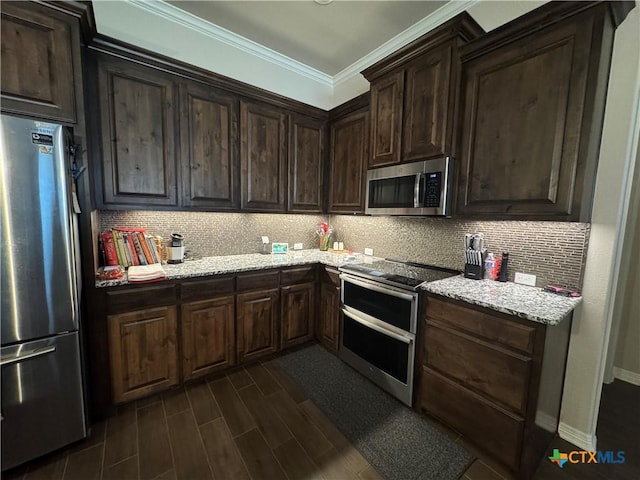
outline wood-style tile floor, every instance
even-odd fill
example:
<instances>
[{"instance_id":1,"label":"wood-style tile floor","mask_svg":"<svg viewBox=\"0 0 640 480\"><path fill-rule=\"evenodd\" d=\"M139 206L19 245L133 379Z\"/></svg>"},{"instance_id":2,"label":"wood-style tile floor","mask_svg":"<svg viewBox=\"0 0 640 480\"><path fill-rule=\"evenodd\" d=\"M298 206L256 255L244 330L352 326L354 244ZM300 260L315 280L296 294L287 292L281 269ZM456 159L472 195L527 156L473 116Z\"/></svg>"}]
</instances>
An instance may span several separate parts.
<instances>
[{"instance_id":1,"label":"wood-style tile floor","mask_svg":"<svg viewBox=\"0 0 640 480\"><path fill-rule=\"evenodd\" d=\"M94 425L89 439L9 472L2 477L8 480L100 480L239 479L243 480L304 479L368 480L382 478L376 471L302 391L272 360L238 369L232 373L121 407L116 415L104 422ZM604 388L598 430L599 448L606 450L627 450L628 463L622 466L572 465L561 470L543 457L534 480L571 480L581 478L594 480L640 478L640 388L618 381ZM511 478L505 469L467 444L459 435L436 422L436 426L452 439L465 445L477 458L463 474L460 480L501 480ZM549 449L558 448L562 451L578 450L572 445L556 437Z\"/></svg>"}]
</instances>

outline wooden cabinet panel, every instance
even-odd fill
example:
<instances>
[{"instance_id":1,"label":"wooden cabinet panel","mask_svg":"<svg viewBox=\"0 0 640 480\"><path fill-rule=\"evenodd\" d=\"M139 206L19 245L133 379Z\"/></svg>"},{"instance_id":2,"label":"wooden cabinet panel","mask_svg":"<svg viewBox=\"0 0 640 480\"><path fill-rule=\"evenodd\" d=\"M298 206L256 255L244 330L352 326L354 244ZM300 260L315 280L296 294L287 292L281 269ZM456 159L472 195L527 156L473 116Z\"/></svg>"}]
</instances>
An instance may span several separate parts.
<instances>
[{"instance_id":1,"label":"wooden cabinet panel","mask_svg":"<svg viewBox=\"0 0 640 480\"><path fill-rule=\"evenodd\" d=\"M427 366L461 382L466 386L492 397L496 403L500 403L520 414L525 412L531 369L531 359L505 350L469 336L444 329L427 322L425 326L424 362Z\"/></svg>"},{"instance_id":2,"label":"wooden cabinet panel","mask_svg":"<svg viewBox=\"0 0 640 480\"><path fill-rule=\"evenodd\" d=\"M106 309L108 314L127 312L141 308L148 307L163 306L175 304L177 299L176 290L176 286L172 284L168 285L163 284L154 286L138 286L127 288L110 290L106 292L107 305Z\"/></svg>"},{"instance_id":3,"label":"wooden cabinet panel","mask_svg":"<svg viewBox=\"0 0 640 480\"><path fill-rule=\"evenodd\" d=\"M273 270L269 271L262 271L255 273L249 273L241 275L237 277L237 290L241 291L270 288L274 288L278 286L280 282L280 272L277 270Z\"/></svg>"},{"instance_id":4,"label":"wooden cabinet panel","mask_svg":"<svg viewBox=\"0 0 640 480\"><path fill-rule=\"evenodd\" d=\"M406 73L406 84L403 132L403 162L444 156L451 154L452 134L451 121L453 116L454 98L457 90L452 85L452 62L454 43L450 42L424 55L407 66Z\"/></svg>"},{"instance_id":5,"label":"wooden cabinet panel","mask_svg":"<svg viewBox=\"0 0 640 480\"><path fill-rule=\"evenodd\" d=\"M182 143L181 148L181 157L183 177L183 206L206 207L218 209L234 209L239 207L238 115L238 99L219 93L211 87L189 81L181 86L181 120L180 127Z\"/></svg>"},{"instance_id":6,"label":"wooden cabinet panel","mask_svg":"<svg viewBox=\"0 0 640 480\"><path fill-rule=\"evenodd\" d=\"M321 212L323 203L322 194L323 190L324 144L325 140L324 129L324 122L298 115L291 115L288 171L288 211L313 212Z\"/></svg>"},{"instance_id":7,"label":"wooden cabinet panel","mask_svg":"<svg viewBox=\"0 0 640 480\"><path fill-rule=\"evenodd\" d=\"M164 390L178 383L177 354L176 336L177 332L176 306L155 308L108 316L109 346L113 399L115 403L125 402Z\"/></svg>"},{"instance_id":8,"label":"wooden cabinet panel","mask_svg":"<svg viewBox=\"0 0 640 480\"><path fill-rule=\"evenodd\" d=\"M370 109L371 121L371 146L370 144L371 154L368 160L368 166L373 167L400 163L401 144L400 146L403 109L404 87L404 69L377 81L371 85L371 105Z\"/></svg>"},{"instance_id":9,"label":"wooden cabinet panel","mask_svg":"<svg viewBox=\"0 0 640 480\"><path fill-rule=\"evenodd\" d=\"M153 69L137 65L130 62L102 57L98 61L99 91L103 162L103 200L105 204L128 204L174 206L178 204L177 189L175 140L176 131L174 83L171 77Z\"/></svg>"},{"instance_id":10,"label":"wooden cabinet panel","mask_svg":"<svg viewBox=\"0 0 640 480\"><path fill-rule=\"evenodd\" d=\"M364 213L366 171L369 137L369 117L368 112L356 112L346 116L331 125L331 167L329 213Z\"/></svg>"},{"instance_id":11,"label":"wooden cabinet panel","mask_svg":"<svg viewBox=\"0 0 640 480\"><path fill-rule=\"evenodd\" d=\"M235 287L235 276L227 276L229 277L215 278L204 280L189 280L181 285L181 300L184 302L209 299L215 296L234 293Z\"/></svg>"},{"instance_id":12,"label":"wooden cabinet panel","mask_svg":"<svg viewBox=\"0 0 640 480\"><path fill-rule=\"evenodd\" d=\"M320 282L319 314L317 320L316 335L317 339L330 349L337 353L339 347L340 329L340 287L328 282Z\"/></svg>"},{"instance_id":13,"label":"wooden cabinet panel","mask_svg":"<svg viewBox=\"0 0 640 480\"><path fill-rule=\"evenodd\" d=\"M281 346L284 348L306 342L313 338L313 332L315 312L315 283L305 283L281 287Z\"/></svg>"},{"instance_id":14,"label":"wooden cabinet panel","mask_svg":"<svg viewBox=\"0 0 640 480\"><path fill-rule=\"evenodd\" d=\"M460 329L500 344L529 353L533 353L536 328L532 325L523 325L513 318L501 318L497 312L490 313L472 308L468 305L462 305L449 300L443 300L429 296L427 300L427 314L429 321L434 320L454 328Z\"/></svg>"},{"instance_id":15,"label":"wooden cabinet panel","mask_svg":"<svg viewBox=\"0 0 640 480\"><path fill-rule=\"evenodd\" d=\"M285 211L286 166L286 152L287 138L285 113L274 107L245 102L241 102L240 139L241 173L242 183L241 204L243 209L262 211Z\"/></svg>"},{"instance_id":16,"label":"wooden cabinet panel","mask_svg":"<svg viewBox=\"0 0 640 480\"><path fill-rule=\"evenodd\" d=\"M28 2L16 2L2 1L1 6L1 81L2 111L20 113L64 122L75 123L76 119L75 89L75 76L80 76L80 47L79 28L77 19L57 12L44 6Z\"/></svg>"},{"instance_id":17,"label":"wooden cabinet panel","mask_svg":"<svg viewBox=\"0 0 640 480\"><path fill-rule=\"evenodd\" d=\"M280 274L280 281L282 285L289 285L299 283L305 283L314 282L316 277L316 265L309 266L294 267L283 269Z\"/></svg>"},{"instance_id":18,"label":"wooden cabinet panel","mask_svg":"<svg viewBox=\"0 0 640 480\"><path fill-rule=\"evenodd\" d=\"M238 362L246 362L278 351L279 303L279 288L239 294L237 294L237 315L236 319L237 331L237 356Z\"/></svg>"},{"instance_id":19,"label":"wooden cabinet panel","mask_svg":"<svg viewBox=\"0 0 640 480\"><path fill-rule=\"evenodd\" d=\"M233 294L209 300L189 303L182 305L182 363L183 379L187 380L199 377L226 368L235 364L235 302Z\"/></svg>"},{"instance_id":20,"label":"wooden cabinet panel","mask_svg":"<svg viewBox=\"0 0 640 480\"><path fill-rule=\"evenodd\" d=\"M518 466L524 426L523 419L497 407L482 397L439 375L430 369L423 367L421 377L421 384L425 394L420 397L420 408L452 427L463 435L466 440L483 446L484 450L499 456L502 462L513 468Z\"/></svg>"},{"instance_id":21,"label":"wooden cabinet panel","mask_svg":"<svg viewBox=\"0 0 640 480\"><path fill-rule=\"evenodd\" d=\"M495 218L519 217L567 220L579 220L580 206L587 153L585 136L592 133L582 126L585 112L592 108L595 95L587 95L587 80L590 63L592 40L593 19L588 17L555 25L468 61L463 66L466 77L463 137L457 213L464 215L490 214Z\"/></svg>"}]
</instances>

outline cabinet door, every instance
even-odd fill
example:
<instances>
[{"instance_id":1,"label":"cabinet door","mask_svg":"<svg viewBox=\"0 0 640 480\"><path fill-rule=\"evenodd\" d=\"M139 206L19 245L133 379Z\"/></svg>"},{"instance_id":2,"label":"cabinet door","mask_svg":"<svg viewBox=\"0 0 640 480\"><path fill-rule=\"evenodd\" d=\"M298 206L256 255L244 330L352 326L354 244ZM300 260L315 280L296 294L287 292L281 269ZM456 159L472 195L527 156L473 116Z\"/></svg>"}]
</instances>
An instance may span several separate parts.
<instances>
[{"instance_id":1,"label":"cabinet door","mask_svg":"<svg viewBox=\"0 0 640 480\"><path fill-rule=\"evenodd\" d=\"M237 129L238 125L238 99L217 92L211 87L192 82L181 85L181 152L183 195L183 205L193 207L205 207L219 209L237 209L239 205L239 166Z\"/></svg>"},{"instance_id":2,"label":"cabinet door","mask_svg":"<svg viewBox=\"0 0 640 480\"><path fill-rule=\"evenodd\" d=\"M340 287L330 283L320 282L320 300L318 324L316 337L328 348L337 352L339 345L340 321Z\"/></svg>"},{"instance_id":3,"label":"cabinet door","mask_svg":"<svg viewBox=\"0 0 640 480\"><path fill-rule=\"evenodd\" d=\"M74 90L74 75L80 79L80 43L78 23L76 19L31 2L15 2L1 1L1 81L2 111L20 113L65 122L76 123L76 110Z\"/></svg>"},{"instance_id":4,"label":"cabinet door","mask_svg":"<svg viewBox=\"0 0 640 480\"><path fill-rule=\"evenodd\" d=\"M279 288L273 289L237 294L237 342L238 362L246 362L276 352L278 348L279 300Z\"/></svg>"},{"instance_id":5,"label":"cabinet door","mask_svg":"<svg viewBox=\"0 0 640 480\"><path fill-rule=\"evenodd\" d=\"M370 109L371 115L371 155L368 160L368 166L373 167L400 163L401 144L400 146L403 109L404 85L404 69L391 75L382 78L371 85L371 105Z\"/></svg>"},{"instance_id":6,"label":"cabinet door","mask_svg":"<svg viewBox=\"0 0 640 480\"><path fill-rule=\"evenodd\" d=\"M109 335L109 346L113 399L115 403L127 402L168 388L178 383L176 336L177 327L175 306L155 308L107 316Z\"/></svg>"},{"instance_id":7,"label":"cabinet door","mask_svg":"<svg viewBox=\"0 0 640 480\"><path fill-rule=\"evenodd\" d=\"M187 380L199 377L228 367L235 364L235 320L234 295L229 295L210 300L187 303L182 306L182 357L183 379Z\"/></svg>"},{"instance_id":8,"label":"cabinet door","mask_svg":"<svg viewBox=\"0 0 640 480\"><path fill-rule=\"evenodd\" d=\"M331 169L329 213L364 213L366 170L369 138L368 133L368 112L356 112L337 121L331 125Z\"/></svg>"},{"instance_id":9,"label":"cabinet door","mask_svg":"<svg viewBox=\"0 0 640 480\"><path fill-rule=\"evenodd\" d=\"M449 43L420 57L408 66L406 72L406 84L403 135L403 161L413 161L444 156L451 153L452 121L454 103L450 97L458 90L451 86L451 69L453 50L453 44Z\"/></svg>"},{"instance_id":10,"label":"cabinet door","mask_svg":"<svg viewBox=\"0 0 640 480\"><path fill-rule=\"evenodd\" d=\"M581 135L592 133L581 131L584 112L589 102L594 102L593 95L586 95L586 81L590 62L591 28L593 21L587 18L582 21L565 22L487 53L464 64L465 88L464 118L457 214L468 215L488 214L495 218L511 218L516 217L567 220L578 219L585 159L584 152L579 152Z\"/></svg>"},{"instance_id":11,"label":"cabinet door","mask_svg":"<svg viewBox=\"0 0 640 480\"><path fill-rule=\"evenodd\" d=\"M313 338L313 331L315 311L315 283L305 283L296 285L286 286L281 288L281 304L282 308L281 321L281 346L284 348L306 342Z\"/></svg>"},{"instance_id":12,"label":"cabinet door","mask_svg":"<svg viewBox=\"0 0 640 480\"><path fill-rule=\"evenodd\" d=\"M297 115L292 115L290 124L289 165L288 210L296 212L322 212L324 140L324 122L314 119Z\"/></svg>"},{"instance_id":13,"label":"cabinet door","mask_svg":"<svg viewBox=\"0 0 640 480\"><path fill-rule=\"evenodd\" d=\"M127 61L100 57L98 65L99 85L99 100L103 161L103 200L106 205L119 204L154 206L176 206L178 202L177 192L175 143L176 127L174 100L175 96L173 78L153 69L137 65Z\"/></svg>"},{"instance_id":14,"label":"cabinet door","mask_svg":"<svg viewBox=\"0 0 640 480\"><path fill-rule=\"evenodd\" d=\"M286 157L286 115L277 108L245 102L241 102L241 112L240 131L241 143L240 147L242 188L241 203L243 209L261 211L284 211L285 207Z\"/></svg>"}]
</instances>

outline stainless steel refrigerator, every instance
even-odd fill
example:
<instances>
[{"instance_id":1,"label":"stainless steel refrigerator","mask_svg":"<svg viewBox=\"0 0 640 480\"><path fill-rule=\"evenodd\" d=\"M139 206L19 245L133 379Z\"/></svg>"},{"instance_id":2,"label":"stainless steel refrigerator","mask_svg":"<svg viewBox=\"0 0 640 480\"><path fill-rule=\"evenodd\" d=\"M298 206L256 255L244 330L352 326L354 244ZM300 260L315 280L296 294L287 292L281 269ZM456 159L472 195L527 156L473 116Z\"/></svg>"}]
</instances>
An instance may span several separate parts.
<instances>
[{"instance_id":1,"label":"stainless steel refrigerator","mask_svg":"<svg viewBox=\"0 0 640 480\"><path fill-rule=\"evenodd\" d=\"M78 280L76 218L72 212L71 179L65 126L2 115L0 127L0 190L2 211L1 280L1 435L2 445L1 458L3 471L80 439L86 436L86 427L79 334Z\"/></svg>"}]
</instances>

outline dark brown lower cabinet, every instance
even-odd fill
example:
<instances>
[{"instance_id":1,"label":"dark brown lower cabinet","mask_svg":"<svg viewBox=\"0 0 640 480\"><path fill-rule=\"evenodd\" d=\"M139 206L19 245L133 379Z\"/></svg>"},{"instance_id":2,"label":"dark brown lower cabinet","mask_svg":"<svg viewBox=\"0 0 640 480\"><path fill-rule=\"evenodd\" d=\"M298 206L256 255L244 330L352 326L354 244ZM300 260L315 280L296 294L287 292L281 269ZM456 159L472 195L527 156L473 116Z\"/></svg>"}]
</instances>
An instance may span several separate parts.
<instances>
[{"instance_id":1,"label":"dark brown lower cabinet","mask_svg":"<svg viewBox=\"0 0 640 480\"><path fill-rule=\"evenodd\" d=\"M316 338L325 346L332 351L337 352L339 347L340 320L340 286L338 274L336 270L325 268L321 274L319 304L319 313L317 321L316 334Z\"/></svg>"},{"instance_id":2,"label":"dark brown lower cabinet","mask_svg":"<svg viewBox=\"0 0 640 480\"><path fill-rule=\"evenodd\" d=\"M422 327L415 409L436 418L462 434L463 438L511 470L517 478L530 478L557 429L562 394L571 320L566 318L554 327L530 321L462 302L428 295Z\"/></svg>"},{"instance_id":3,"label":"dark brown lower cabinet","mask_svg":"<svg viewBox=\"0 0 640 480\"><path fill-rule=\"evenodd\" d=\"M236 319L237 331L237 358L239 363L251 361L275 352L279 349L278 340L278 322L280 310L279 305L279 288L269 289L237 294L237 315Z\"/></svg>"},{"instance_id":4,"label":"dark brown lower cabinet","mask_svg":"<svg viewBox=\"0 0 640 480\"><path fill-rule=\"evenodd\" d=\"M182 364L183 380L188 380L209 374L234 365L236 356L235 347L235 306L234 295L228 295L213 299L183 304L181 313L182 351Z\"/></svg>"},{"instance_id":5,"label":"dark brown lower cabinet","mask_svg":"<svg viewBox=\"0 0 640 480\"><path fill-rule=\"evenodd\" d=\"M111 315L107 317L110 347L110 356L111 378L114 403L121 403L152 394L178 384L177 325L177 314L175 306L161 307Z\"/></svg>"},{"instance_id":6,"label":"dark brown lower cabinet","mask_svg":"<svg viewBox=\"0 0 640 480\"><path fill-rule=\"evenodd\" d=\"M281 346L284 348L307 342L313 338L313 333L315 306L315 283L305 283L287 286L282 286L281 291Z\"/></svg>"}]
</instances>

